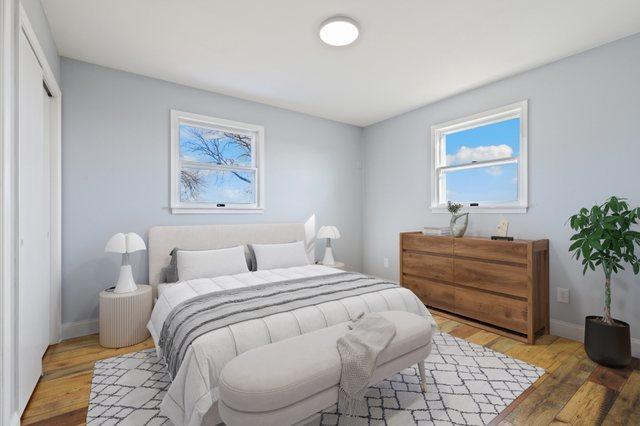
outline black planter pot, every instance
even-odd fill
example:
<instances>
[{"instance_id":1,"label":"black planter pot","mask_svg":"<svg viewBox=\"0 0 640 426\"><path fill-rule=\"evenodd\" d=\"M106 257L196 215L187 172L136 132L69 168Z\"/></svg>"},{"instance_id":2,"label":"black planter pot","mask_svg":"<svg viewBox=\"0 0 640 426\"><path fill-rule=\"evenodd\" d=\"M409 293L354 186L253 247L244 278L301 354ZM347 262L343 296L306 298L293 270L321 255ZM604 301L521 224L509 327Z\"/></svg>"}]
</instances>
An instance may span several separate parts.
<instances>
[{"instance_id":1,"label":"black planter pot","mask_svg":"<svg viewBox=\"0 0 640 426\"><path fill-rule=\"evenodd\" d=\"M585 319L585 340L584 338L585 349L590 359L605 366L617 368L629 366L632 358L631 353L630 330L629 324L615 319L613 325L608 325L602 321L602 317L596 316L587 316Z\"/></svg>"}]
</instances>

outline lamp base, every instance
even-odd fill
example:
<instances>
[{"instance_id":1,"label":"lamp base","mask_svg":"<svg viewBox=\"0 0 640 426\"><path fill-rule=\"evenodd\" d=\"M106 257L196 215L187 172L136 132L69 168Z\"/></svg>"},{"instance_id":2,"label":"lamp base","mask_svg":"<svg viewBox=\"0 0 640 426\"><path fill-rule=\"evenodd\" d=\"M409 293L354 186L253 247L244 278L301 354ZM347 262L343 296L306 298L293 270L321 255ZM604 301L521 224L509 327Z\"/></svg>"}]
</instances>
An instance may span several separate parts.
<instances>
[{"instance_id":1,"label":"lamp base","mask_svg":"<svg viewBox=\"0 0 640 426\"><path fill-rule=\"evenodd\" d=\"M333 266L336 264L333 256L332 247L329 245L327 245L325 251L324 257L322 261L322 264L328 266Z\"/></svg>"},{"instance_id":2,"label":"lamp base","mask_svg":"<svg viewBox=\"0 0 640 426\"><path fill-rule=\"evenodd\" d=\"M122 265L121 267L117 284L114 290L114 293L126 293L136 291L137 287L133 278L131 265Z\"/></svg>"}]
</instances>

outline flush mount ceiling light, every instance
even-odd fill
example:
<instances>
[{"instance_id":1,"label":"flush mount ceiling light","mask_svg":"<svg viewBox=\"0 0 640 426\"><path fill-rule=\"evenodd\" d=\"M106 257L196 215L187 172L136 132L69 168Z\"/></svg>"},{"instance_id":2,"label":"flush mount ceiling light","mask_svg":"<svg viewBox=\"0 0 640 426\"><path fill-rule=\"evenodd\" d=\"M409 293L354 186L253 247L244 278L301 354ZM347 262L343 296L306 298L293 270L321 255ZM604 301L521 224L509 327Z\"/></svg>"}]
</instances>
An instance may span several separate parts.
<instances>
[{"instance_id":1,"label":"flush mount ceiling light","mask_svg":"<svg viewBox=\"0 0 640 426\"><path fill-rule=\"evenodd\" d=\"M323 42L331 46L346 46L354 42L359 37L359 27L356 21L350 18L342 16L335 16L324 21L320 27L319 36Z\"/></svg>"}]
</instances>

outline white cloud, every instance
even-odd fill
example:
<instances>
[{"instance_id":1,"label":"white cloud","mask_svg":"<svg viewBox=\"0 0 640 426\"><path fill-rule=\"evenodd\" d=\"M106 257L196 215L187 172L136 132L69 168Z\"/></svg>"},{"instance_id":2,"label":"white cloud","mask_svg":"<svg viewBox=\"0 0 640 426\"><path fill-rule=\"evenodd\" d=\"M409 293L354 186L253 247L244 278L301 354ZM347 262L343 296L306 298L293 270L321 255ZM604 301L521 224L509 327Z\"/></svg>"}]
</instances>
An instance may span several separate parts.
<instances>
[{"instance_id":1,"label":"white cloud","mask_svg":"<svg viewBox=\"0 0 640 426\"><path fill-rule=\"evenodd\" d=\"M244 194L244 191L240 189L224 188L221 192L227 197L234 199L239 198Z\"/></svg>"},{"instance_id":2,"label":"white cloud","mask_svg":"<svg viewBox=\"0 0 640 426\"><path fill-rule=\"evenodd\" d=\"M470 148L465 146L460 147L457 153L453 155L447 155L447 162L449 165L469 163L475 161L484 161L510 157L513 156L513 149L509 146L505 144L500 145L480 146L474 148Z\"/></svg>"},{"instance_id":3,"label":"white cloud","mask_svg":"<svg viewBox=\"0 0 640 426\"><path fill-rule=\"evenodd\" d=\"M226 197L230 199L235 200L243 198L246 194L250 194L251 190L245 189L228 188L224 188L221 192Z\"/></svg>"},{"instance_id":4,"label":"white cloud","mask_svg":"<svg viewBox=\"0 0 640 426\"><path fill-rule=\"evenodd\" d=\"M503 172L503 170L501 166L493 166L486 169L486 173L487 173L492 176L498 176L502 174Z\"/></svg>"}]
</instances>

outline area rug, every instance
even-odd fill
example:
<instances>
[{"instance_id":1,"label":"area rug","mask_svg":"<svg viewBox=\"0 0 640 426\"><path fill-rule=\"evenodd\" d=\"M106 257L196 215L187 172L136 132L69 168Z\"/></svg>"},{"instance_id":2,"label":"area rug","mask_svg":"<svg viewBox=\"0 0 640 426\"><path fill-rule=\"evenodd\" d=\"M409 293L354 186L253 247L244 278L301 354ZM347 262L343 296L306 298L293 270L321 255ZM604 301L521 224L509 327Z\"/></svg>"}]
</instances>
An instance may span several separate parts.
<instances>
[{"instance_id":1,"label":"area rug","mask_svg":"<svg viewBox=\"0 0 640 426\"><path fill-rule=\"evenodd\" d=\"M417 368L408 368L371 388L366 396L367 406L360 407L355 417L349 418L343 416L333 407L320 413L313 423L323 425L435 425L439 424L478 425L487 424L521 393L530 386L543 374L544 370L479 345L440 332L435 334L432 353L425 362L428 386L427 393L421 393ZM153 348L96 362L94 372L87 416L87 425L170 425L170 421L159 413L159 405L170 383L169 376L161 360L157 358Z\"/></svg>"}]
</instances>

